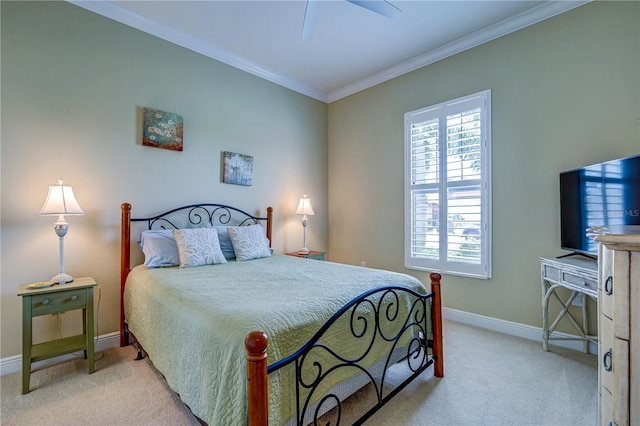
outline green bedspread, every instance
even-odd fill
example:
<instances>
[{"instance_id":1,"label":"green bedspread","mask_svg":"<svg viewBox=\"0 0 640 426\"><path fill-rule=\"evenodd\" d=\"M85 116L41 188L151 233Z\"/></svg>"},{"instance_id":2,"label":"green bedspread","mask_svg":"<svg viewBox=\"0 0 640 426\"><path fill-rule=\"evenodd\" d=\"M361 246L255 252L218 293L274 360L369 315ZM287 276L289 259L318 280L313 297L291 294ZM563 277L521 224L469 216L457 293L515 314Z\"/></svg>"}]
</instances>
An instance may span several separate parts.
<instances>
[{"instance_id":1,"label":"green bedspread","mask_svg":"<svg viewBox=\"0 0 640 426\"><path fill-rule=\"evenodd\" d=\"M280 255L248 261L181 269L176 267L152 269L137 265L129 274L124 297L125 316L130 330L148 354L154 365L165 377L169 385L191 409L194 414L211 425L245 425L247 421L246 374L244 339L251 330L264 330L269 337L268 358L270 363L288 356L308 340L332 314L358 295L372 288L390 285L403 286L424 294L426 290L419 280L404 274ZM295 413L295 405L278 377L269 377L270 424L279 425Z\"/></svg>"}]
</instances>

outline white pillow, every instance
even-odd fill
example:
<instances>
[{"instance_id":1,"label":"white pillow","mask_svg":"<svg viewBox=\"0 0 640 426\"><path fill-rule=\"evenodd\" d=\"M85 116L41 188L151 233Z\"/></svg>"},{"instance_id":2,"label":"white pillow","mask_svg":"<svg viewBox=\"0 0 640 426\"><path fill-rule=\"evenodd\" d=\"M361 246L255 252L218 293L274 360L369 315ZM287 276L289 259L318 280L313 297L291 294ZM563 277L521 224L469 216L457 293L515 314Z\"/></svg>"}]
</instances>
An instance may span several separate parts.
<instances>
[{"instance_id":1,"label":"white pillow","mask_svg":"<svg viewBox=\"0 0 640 426\"><path fill-rule=\"evenodd\" d=\"M259 225L253 225L249 226L227 227L229 234L235 253L237 261L243 261L271 256L271 251L269 247L269 241L266 237L263 227Z\"/></svg>"},{"instance_id":2,"label":"white pillow","mask_svg":"<svg viewBox=\"0 0 640 426\"><path fill-rule=\"evenodd\" d=\"M172 230L147 230L142 232L139 244L145 256L145 260L144 265L150 268L176 266L180 264L178 249Z\"/></svg>"},{"instance_id":3,"label":"white pillow","mask_svg":"<svg viewBox=\"0 0 640 426\"><path fill-rule=\"evenodd\" d=\"M228 263L221 250L217 230L213 228L196 228L194 229L184 229L174 230L173 233L177 244L180 262L180 268L199 266L211 264L217 264Z\"/></svg>"}]
</instances>

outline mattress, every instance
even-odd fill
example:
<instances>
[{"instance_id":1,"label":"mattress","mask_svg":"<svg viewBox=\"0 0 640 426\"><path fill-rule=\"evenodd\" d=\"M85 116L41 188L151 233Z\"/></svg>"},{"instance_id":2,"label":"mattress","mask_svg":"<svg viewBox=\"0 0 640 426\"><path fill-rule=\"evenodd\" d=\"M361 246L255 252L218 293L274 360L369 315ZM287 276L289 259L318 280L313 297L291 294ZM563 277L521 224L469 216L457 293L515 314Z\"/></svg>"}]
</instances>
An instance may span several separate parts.
<instances>
[{"instance_id":1,"label":"mattress","mask_svg":"<svg viewBox=\"0 0 640 426\"><path fill-rule=\"evenodd\" d=\"M263 330L270 338L267 352L269 363L286 357L303 345L337 310L362 293L373 288L392 285L402 286L423 294L428 293L420 281L408 275L329 262L317 261L276 254L262 259L181 269L176 267L149 269L141 265L134 268L128 276L124 297L125 316L129 329L147 353L155 366L165 377L169 385L191 409L194 414L209 424L245 425L247 421L246 374L244 339L251 330ZM269 376L269 424L283 424L296 413L295 400L286 367ZM326 343L339 347L342 337L339 332Z\"/></svg>"}]
</instances>

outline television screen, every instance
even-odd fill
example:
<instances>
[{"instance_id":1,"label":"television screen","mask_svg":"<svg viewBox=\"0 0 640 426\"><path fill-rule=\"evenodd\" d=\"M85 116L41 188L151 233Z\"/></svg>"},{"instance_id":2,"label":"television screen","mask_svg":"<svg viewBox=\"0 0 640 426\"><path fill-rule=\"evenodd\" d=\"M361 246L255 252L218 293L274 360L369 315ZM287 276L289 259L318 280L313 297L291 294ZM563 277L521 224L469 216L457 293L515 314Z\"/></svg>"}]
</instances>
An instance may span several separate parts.
<instances>
[{"instance_id":1,"label":"television screen","mask_svg":"<svg viewBox=\"0 0 640 426\"><path fill-rule=\"evenodd\" d=\"M597 243L586 235L587 228L597 226L640 225L640 155L638 155L592 165L578 169L560 173L560 187L561 245L562 249L587 254L597 254Z\"/></svg>"}]
</instances>

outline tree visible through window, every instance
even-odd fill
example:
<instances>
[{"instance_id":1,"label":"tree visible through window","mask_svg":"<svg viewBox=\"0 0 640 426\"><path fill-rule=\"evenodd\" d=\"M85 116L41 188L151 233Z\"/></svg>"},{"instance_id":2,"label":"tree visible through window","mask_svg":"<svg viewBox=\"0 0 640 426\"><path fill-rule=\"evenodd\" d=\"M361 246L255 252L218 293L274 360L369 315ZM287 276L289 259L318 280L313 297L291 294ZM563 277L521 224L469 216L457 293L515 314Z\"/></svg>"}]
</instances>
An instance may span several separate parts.
<instances>
[{"instance_id":1,"label":"tree visible through window","mask_svg":"<svg viewBox=\"0 0 640 426\"><path fill-rule=\"evenodd\" d=\"M410 112L405 114L405 266L412 269L431 270L447 273L487 278L491 277L490 212L490 90Z\"/></svg>"}]
</instances>

